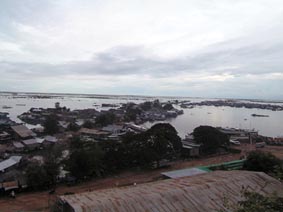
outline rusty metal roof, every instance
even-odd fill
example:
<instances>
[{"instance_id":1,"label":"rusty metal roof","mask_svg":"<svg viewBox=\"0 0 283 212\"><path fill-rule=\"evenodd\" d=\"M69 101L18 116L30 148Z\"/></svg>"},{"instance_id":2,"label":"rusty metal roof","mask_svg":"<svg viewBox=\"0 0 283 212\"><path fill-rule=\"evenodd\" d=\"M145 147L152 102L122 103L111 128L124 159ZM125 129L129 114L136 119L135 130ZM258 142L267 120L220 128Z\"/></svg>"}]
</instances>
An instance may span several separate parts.
<instances>
[{"instance_id":1,"label":"rusty metal roof","mask_svg":"<svg viewBox=\"0 0 283 212\"><path fill-rule=\"evenodd\" d=\"M103 131L96 129L95 129L82 128L78 131L83 134L96 135L108 135L111 133Z\"/></svg>"},{"instance_id":2,"label":"rusty metal roof","mask_svg":"<svg viewBox=\"0 0 283 212\"><path fill-rule=\"evenodd\" d=\"M18 126L14 126L10 127L22 138L25 138L30 137L35 135L32 131L25 126L23 125L16 125Z\"/></svg>"},{"instance_id":3,"label":"rusty metal roof","mask_svg":"<svg viewBox=\"0 0 283 212\"><path fill-rule=\"evenodd\" d=\"M134 186L101 190L65 196L60 196L60 198L67 206L72 208L75 212L116 211L167 211L165 212L174 211L206 212L214 211L223 208L223 198L225 197L235 203L241 199L241 192L243 187L247 187L248 189L266 194L270 194L274 192L279 192L278 195L283 197L283 185L275 179L261 172L235 171L217 171L194 176L175 179L164 180Z\"/></svg>"}]
</instances>

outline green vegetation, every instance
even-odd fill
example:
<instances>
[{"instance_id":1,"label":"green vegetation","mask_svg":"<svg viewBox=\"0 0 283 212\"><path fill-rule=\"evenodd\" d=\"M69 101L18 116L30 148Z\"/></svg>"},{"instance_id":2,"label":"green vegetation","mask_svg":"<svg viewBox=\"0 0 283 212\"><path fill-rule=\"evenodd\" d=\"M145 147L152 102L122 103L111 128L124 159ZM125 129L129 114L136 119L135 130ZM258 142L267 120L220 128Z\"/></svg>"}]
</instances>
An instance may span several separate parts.
<instances>
[{"instance_id":1,"label":"green vegetation","mask_svg":"<svg viewBox=\"0 0 283 212\"><path fill-rule=\"evenodd\" d=\"M59 172L59 165L56 158L52 155L48 157L47 157L44 163L43 167L46 173L47 180L49 185L55 185L56 183L56 177L58 176Z\"/></svg>"},{"instance_id":2,"label":"green vegetation","mask_svg":"<svg viewBox=\"0 0 283 212\"><path fill-rule=\"evenodd\" d=\"M47 187L49 183L47 178L47 174L45 169L44 168L40 163L34 163L36 162L29 164L26 170L26 174L27 184L31 189L36 190L43 189Z\"/></svg>"},{"instance_id":3,"label":"green vegetation","mask_svg":"<svg viewBox=\"0 0 283 212\"><path fill-rule=\"evenodd\" d=\"M219 130L213 127L209 126L198 126L200 127L195 128L193 132L194 137L196 142L200 144L201 144L201 150L200 148L202 154L211 154L216 153L219 149L220 148L225 148L228 146L229 142L229 140L227 136L219 131Z\"/></svg>"},{"instance_id":4,"label":"green vegetation","mask_svg":"<svg viewBox=\"0 0 283 212\"><path fill-rule=\"evenodd\" d=\"M239 207L236 212L282 212L283 210L283 198L281 197L274 196L270 197L266 197L258 193L252 192L245 192L244 194L245 200L240 202L239 205Z\"/></svg>"},{"instance_id":5,"label":"green vegetation","mask_svg":"<svg viewBox=\"0 0 283 212\"><path fill-rule=\"evenodd\" d=\"M160 165L160 161L164 159L171 159L178 156L181 148L181 140L176 131L174 127L169 124L164 123L162 124L157 124L152 127L144 133L136 134L129 134L124 137L122 147L124 152L123 155L125 158L127 165L132 167L137 166L151 167L155 164L158 168Z\"/></svg>"},{"instance_id":6,"label":"green vegetation","mask_svg":"<svg viewBox=\"0 0 283 212\"><path fill-rule=\"evenodd\" d=\"M270 153L263 152L259 151L253 151L248 155L247 159L244 164L243 169L253 171L259 171L264 172L278 178L282 179L283 171L282 161Z\"/></svg>"},{"instance_id":7,"label":"green vegetation","mask_svg":"<svg viewBox=\"0 0 283 212\"><path fill-rule=\"evenodd\" d=\"M72 175L78 179L83 179L87 177L96 176L100 176L102 171L104 171L101 169L102 161L101 161L103 154L101 150L100 150L98 146L94 146L93 148L89 150L85 150L81 149L74 151L70 156L69 160L67 164L67 168L71 173Z\"/></svg>"},{"instance_id":8,"label":"green vegetation","mask_svg":"<svg viewBox=\"0 0 283 212\"><path fill-rule=\"evenodd\" d=\"M125 118L124 116L125 121L135 121L138 115L141 114L141 110L139 108L135 108L133 104L132 106L127 107L126 109Z\"/></svg>"},{"instance_id":9,"label":"green vegetation","mask_svg":"<svg viewBox=\"0 0 283 212\"><path fill-rule=\"evenodd\" d=\"M44 163L34 162L32 163L27 166L25 174L27 181L28 186L32 189L35 190L39 190L48 188L52 186L56 185L57 179L57 177L59 173L59 163L58 158L60 158L62 154L62 151L61 146L52 146L47 152L44 158L45 158L43 162Z\"/></svg>"},{"instance_id":10,"label":"green vegetation","mask_svg":"<svg viewBox=\"0 0 283 212\"><path fill-rule=\"evenodd\" d=\"M275 195L271 196L264 196L260 194L255 192L243 191L243 195L244 200L239 202L235 205L233 205L229 204L229 200L224 202L224 207L228 209L226 210L221 210L221 212L231 211L238 212L282 212L283 210L283 198Z\"/></svg>"},{"instance_id":11,"label":"green vegetation","mask_svg":"<svg viewBox=\"0 0 283 212\"><path fill-rule=\"evenodd\" d=\"M173 110L174 108L172 104L168 103L164 105L163 108L163 109L168 111L169 110Z\"/></svg>"},{"instance_id":12,"label":"green vegetation","mask_svg":"<svg viewBox=\"0 0 283 212\"><path fill-rule=\"evenodd\" d=\"M74 131L75 132L79 130L81 128L79 126L72 122L72 123L69 124L67 128L69 131Z\"/></svg>"},{"instance_id":13,"label":"green vegetation","mask_svg":"<svg viewBox=\"0 0 283 212\"><path fill-rule=\"evenodd\" d=\"M113 124L116 119L116 115L115 114L110 112L105 112L107 113L104 113L96 117L95 122L96 126L98 126L102 127L106 126L110 124Z\"/></svg>"},{"instance_id":14,"label":"green vegetation","mask_svg":"<svg viewBox=\"0 0 283 212\"><path fill-rule=\"evenodd\" d=\"M146 111L150 110L152 107L152 105L153 103L149 101L147 101L145 102L140 105L143 110Z\"/></svg>"},{"instance_id":15,"label":"green vegetation","mask_svg":"<svg viewBox=\"0 0 283 212\"><path fill-rule=\"evenodd\" d=\"M88 120L84 122L82 126L85 128L91 129L94 128L95 124L92 122Z\"/></svg>"},{"instance_id":16,"label":"green vegetation","mask_svg":"<svg viewBox=\"0 0 283 212\"><path fill-rule=\"evenodd\" d=\"M160 167L160 161L164 159L170 160L177 157L181 147L181 140L177 134L177 130L169 124L157 124L145 132L138 134L128 134L123 137L122 142L108 141L97 143L90 141L85 141L78 138L74 138L71 143L71 154L66 164L67 169L71 172L72 176L74 176L78 179L83 179L89 177L101 176L101 175L114 172L125 169L137 167L150 168L155 166Z\"/></svg>"},{"instance_id":17,"label":"green vegetation","mask_svg":"<svg viewBox=\"0 0 283 212\"><path fill-rule=\"evenodd\" d=\"M44 131L46 134L50 134L52 135L58 132L59 130L58 121L58 117L55 115L49 115L51 116L47 116L45 121L43 125L44 127Z\"/></svg>"}]
</instances>

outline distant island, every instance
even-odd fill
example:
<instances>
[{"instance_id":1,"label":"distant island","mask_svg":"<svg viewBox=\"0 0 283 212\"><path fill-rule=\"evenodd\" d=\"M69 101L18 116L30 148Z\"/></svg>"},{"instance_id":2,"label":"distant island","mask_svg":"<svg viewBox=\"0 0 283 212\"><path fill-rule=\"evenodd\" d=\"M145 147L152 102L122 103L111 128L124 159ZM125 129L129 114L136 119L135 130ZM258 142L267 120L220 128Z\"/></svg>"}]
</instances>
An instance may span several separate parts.
<instances>
[{"instance_id":1,"label":"distant island","mask_svg":"<svg viewBox=\"0 0 283 212\"><path fill-rule=\"evenodd\" d=\"M263 109L275 111L283 111L283 107L282 105L268 104L257 103L245 102L240 102L236 100L213 100L215 101L207 100L209 101L195 102L186 102L184 101L180 103L180 106L183 108L192 108L196 106L207 106L224 107L222 106L239 108L258 109Z\"/></svg>"}]
</instances>

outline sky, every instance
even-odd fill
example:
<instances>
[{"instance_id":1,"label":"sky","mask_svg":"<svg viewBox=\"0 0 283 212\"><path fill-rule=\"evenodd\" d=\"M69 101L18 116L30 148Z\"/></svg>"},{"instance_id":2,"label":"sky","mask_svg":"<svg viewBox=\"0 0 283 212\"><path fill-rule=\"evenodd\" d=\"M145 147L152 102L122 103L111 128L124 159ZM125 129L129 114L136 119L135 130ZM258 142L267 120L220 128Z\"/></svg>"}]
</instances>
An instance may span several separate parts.
<instances>
[{"instance_id":1,"label":"sky","mask_svg":"<svg viewBox=\"0 0 283 212\"><path fill-rule=\"evenodd\" d=\"M237 98L276 99L283 100L283 0L118 0L0 0L0 91L73 93L142 95Z\"/></svg>"}]
</instances>

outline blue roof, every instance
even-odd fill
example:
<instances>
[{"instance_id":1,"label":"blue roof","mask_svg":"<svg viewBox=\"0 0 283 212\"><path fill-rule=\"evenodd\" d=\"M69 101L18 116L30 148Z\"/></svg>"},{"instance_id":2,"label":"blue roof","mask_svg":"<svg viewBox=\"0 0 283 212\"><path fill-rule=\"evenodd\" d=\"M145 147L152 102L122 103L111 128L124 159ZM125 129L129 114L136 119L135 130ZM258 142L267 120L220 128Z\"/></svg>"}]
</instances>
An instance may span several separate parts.
<instances>
[{"instance_id":1,"label":"blue roof","mask_svg":"<svg viewBox=\"0 0 283 212\"><path fill-rule=\"evenodd\" d=\"M163 175L170 178L179 178L184 177L197 175L205 173L209 172L208 171L203 169L197 168L189 168L185 169L177 170L173 171L160 173Z\"/></svg>"}]
</instances>

